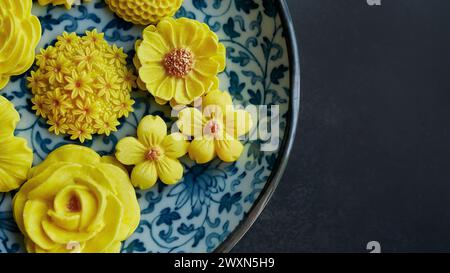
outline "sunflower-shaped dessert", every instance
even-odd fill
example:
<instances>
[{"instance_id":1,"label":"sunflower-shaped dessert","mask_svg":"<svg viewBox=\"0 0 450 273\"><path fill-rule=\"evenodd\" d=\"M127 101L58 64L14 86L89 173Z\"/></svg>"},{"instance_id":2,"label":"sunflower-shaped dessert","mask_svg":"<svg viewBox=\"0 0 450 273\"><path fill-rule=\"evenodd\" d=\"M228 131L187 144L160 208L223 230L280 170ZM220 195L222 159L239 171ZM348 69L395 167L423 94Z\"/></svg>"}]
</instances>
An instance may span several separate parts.
<instances>
[{"instance_id":1,"label":"sunflower-shaped dessert","mask_svg":"<svg viewBox=\"0 0 450 273\"><path fill-rule=\"evenodd\" d=\"M225 70L226 54L224 45L220 43L216 34L210 30L208 26L195 20L184 18L177 19L165 18L156 26L149 26L143 32L143 40L137 42L137 58L134 62L139 70L139 76L142 83L155 98L158 103L163 104L171 101L176 104L185 105L192 103L195 99L209 92L218 88L219 81L217 74Z\"/></svg>"}]
</instances>

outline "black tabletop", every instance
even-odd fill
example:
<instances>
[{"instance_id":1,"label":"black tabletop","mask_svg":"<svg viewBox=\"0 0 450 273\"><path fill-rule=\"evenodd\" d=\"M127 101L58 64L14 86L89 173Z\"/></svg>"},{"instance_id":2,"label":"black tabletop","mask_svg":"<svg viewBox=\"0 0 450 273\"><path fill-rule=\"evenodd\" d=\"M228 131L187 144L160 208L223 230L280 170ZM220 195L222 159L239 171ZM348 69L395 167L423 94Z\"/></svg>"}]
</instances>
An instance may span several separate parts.
<instances>
[{"instance_id":1,"label":"black tabletop","mask_svg":"<svg viewBox=\"0 0 450 273\"><path fill-rule=\"evenodd\" d=\"M368 241L379 241L382 252L450 251L450 0L381 0L381 6L369 6L366 0L287 0L295 25L301 56L301 107L299 131L285 175L268 206L254 225L233 250L237 252L365 252Z\"/></svg>"}]
</instances>

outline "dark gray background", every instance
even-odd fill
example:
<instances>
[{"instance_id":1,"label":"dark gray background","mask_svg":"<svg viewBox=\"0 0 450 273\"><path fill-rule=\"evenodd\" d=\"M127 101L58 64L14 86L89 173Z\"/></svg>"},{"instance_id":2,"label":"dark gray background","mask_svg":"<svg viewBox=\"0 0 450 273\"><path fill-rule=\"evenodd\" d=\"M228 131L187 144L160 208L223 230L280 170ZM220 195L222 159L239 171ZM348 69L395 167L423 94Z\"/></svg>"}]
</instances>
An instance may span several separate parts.
<instances>
[{"instance_id":1,"label":"dark gray background","mask_svg":"<svg viewBox=\"0 0 450 273\"><path fill-rule=\"evenodd\" d=\"M286 173L271 201L256 223L234 249L235 252L366 252L366 243L375 239L381 243L382 251L450 251L450 0L383 0L380 7L367 6L366 0L287 0L295 24L301 55L301 108L299 130Z\"/></svg>"}]
</instances>

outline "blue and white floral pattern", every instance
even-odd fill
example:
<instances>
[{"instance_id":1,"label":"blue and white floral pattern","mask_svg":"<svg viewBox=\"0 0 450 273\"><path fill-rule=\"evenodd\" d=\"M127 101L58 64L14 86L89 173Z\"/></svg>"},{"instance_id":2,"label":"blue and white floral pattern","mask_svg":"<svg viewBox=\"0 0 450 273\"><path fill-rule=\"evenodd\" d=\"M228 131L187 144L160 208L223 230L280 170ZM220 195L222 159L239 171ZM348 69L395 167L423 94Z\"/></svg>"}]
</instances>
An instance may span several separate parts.
<instances>
[{"instance_id":1,"label":"blue and white floral pattern","mask_svg":"<svg viewBox=\"0 0 450 273\"><path fill-rule=\"evenodd\" d=\"M135 234L123 244L122 252L210 252L223 242L245 217L266 183L279 153L261 151L261 141L249 141L240 160L234 163L224 163L218 160L202 165L197 165L187 158L182 159L186 169L183 181L174 186L166 186L160 183L151 190L137 192L141 208L142 220ZM290 98L289 59L283 34L284 30L274 0L186 0L176 16L193 18L206 23L217 33L227 49L227 68L220 76L222 90L229 90L236 105L280 105L280 141L284 137ZM39 16L42 25L43 35L39 48L52 44L63 31L80 33L95 28L104 33L107 40L124 48L130 56L130 65L135 41L140 36L142 28L123 21L110 12L102 0L95 0L90 3L67 10L59 7L34 7L33 13ZM35 154L34 163L39 163L55 148L67 143L75 143L67 137L54 135L48 132L46 122L37 118L31 108L31 95L27 87L26 77L28 73L14 78L1 94L12 101L22 118L15 133L27 139ZM134 135L139 120L146 114L156 114L162 116L168 123L173 122L168 106L159 107L147 93L134 90L135 111L129 118L122 120L119 131L108 137L98 136L84 144L103 154L112 154L118 139L128 135ZM12 193L0 194L0 252L24 252L21 235L12 218L11 209Z\"/></svg>"}]
</instances>

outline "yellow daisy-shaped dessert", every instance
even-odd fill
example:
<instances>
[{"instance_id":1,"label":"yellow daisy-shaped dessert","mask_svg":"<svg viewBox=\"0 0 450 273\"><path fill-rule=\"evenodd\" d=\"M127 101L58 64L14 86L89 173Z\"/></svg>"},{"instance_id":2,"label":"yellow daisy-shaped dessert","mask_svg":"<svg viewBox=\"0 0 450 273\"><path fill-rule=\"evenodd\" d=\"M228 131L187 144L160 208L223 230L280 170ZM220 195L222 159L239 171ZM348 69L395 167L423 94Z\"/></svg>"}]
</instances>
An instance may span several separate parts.
<instances>
[{"instance_id":1,"label":"yellow daisy-shaped dessert","mask_svg":"<svg viewBox=\"0 0 450 273\"><path fill-rule=\"evenodd\" d=\"M131 173L131 181L134 186L142 189L146 189L152 187L157 182L158 178L165 184L175 184L182 178L184 170L182 165L178 159L187 153L189 143L182 134L178 133L167 135L167 127L164 121L158 116L152 116L150 115L143 118L138 126L137 133L137 138L131 137L126 137L120 140L116 147L116 159L125 165L135 165Z\"/></svg>"},{"instance_id":2,"label":"yellow daisy-shaped dessert","mask_svg":"<svg viewBox=\"0 0 450 273\"><path fill-rule=\"evenodd\" d=\"M14 136L14 131L20 119L18 112L14 108L13 104L4 97L0 95L0 192L8 192L18 188L25 180L32 165L33 158L33 154L30 148L28 147L25 139Z\"/></svg>"},{"instance_id":3,"label":"yellow daisy-shaped dessert","mask_svg":"<svg viewBox=\"0 0 450 273\"><path fill-rule=\"evenodd\" d=\"M60 5L64 5L67 9L69 9L75 4L80 4L81 2L81 0L38 0L38 3L43 6L51 4L54 6ZM89 2L92 0L84 0L84 2Z\"/></svg>"},{"instance_id":4,"label":"yellow daisy-shaped dessert","mask_svg":"<svg viewBox=\"0 0 450 273\"><path fill-rule=\"evenodd\" d=\"M158 103L163 104L171 100L175 104L187 105L199 97L218 88L219 81L217 75L224 70L226 61L226 53L224 45L220 43L216 34L210 30L208 26L195 20L184 18L177 19L165 18L156 26L149 26L143 32L143 42L138 41L137 52L138 59L134 62L138 67L140 80L145 84L146 88L155 98Z\"/></svg>"},{"instance_id":5,"label":"yellow daisy-shaped dessert","mask_svg":"<svg viewBox=\"0 0 450 273\"><path fill-rule=\"evenodd\" d=\"M217 156L223 161L228 162L234 162L239 158L243 150L243 144L237 139L248 133L253 125L251 117L249 113L243 110L235 110L232 104L232 100L228 92L224 92L216 90L209 93L202 98L203 114L199 109L190 107L184 109L180 111L177 125L182 133L186 135L194 138L189 147L188 151L190 158L200 164L206 163L212 160Z\"/></svg>"},{"instance_id":6,"label":"yellow daisy-shaped dessert","mask_svg":"<svg viewBox=\"0 0 450 273\"><path fill-rule=\"evenodd\" d=\"M127 239L134 231L140 222L140 210L138 202L127 172L99 156L96 152L86 147L74 145L66 145L57 149L48 155L47 159L30 171L29 177L13 199L13 214L19 228L25 237L26 248L28 252L80 252L84 253L103 252L120 252L121 242Z\"/></svg>"},{"instance_id":7,"label":"yellow daisy-shaped dessert","mask_svg":"<svg viewBox=\"0 0 450 273\"><path fill-rule=\"evenodd\" d=\"M144 25L155 24L159 22L162 18L167 17L173 16L181 6L184 0L106 0L106 3L109 5L110 9L123 19L131 23Z\"/></svg>"},{"instance_id":8,"label":"yellow daisy-shaped dessert","mask_svg":"<svg viewBox=\"0 0 450 273\"><path fill-rule=\"evenodd\" d=\"M28 86L32 91L33 95L32 102L37 115L47 119L50 131L56 134L70 134L72 139L77 139L82 142L91 139L93 134L103 134L108 135L112 132L116 131L121 117L128 117L129 113L133 111L134 102L129 94L136 85L136 77L132 70L128 68L126 60L127 56L122 49L114 45L110 46L104 39L104 34L94 31L87 31L85 36L80 37L73 33L64 33L57 38L56 45L43 49L36 57L38 69L32 72L28 80Z\"/></svg>"},{"instance_id":9,"label":"yellow daisy-shaped dessert","mask_svg":"<svg viewBox=\"0 0 450 273\"><path fill-rule=\"evenodd\" d=\"M35 49L41 37L41 27L38 17L31 15L32 0L2 0L0 11L0 89L4 88L9 81L11 76L19 75L25 72L30 68L34 61Z\"/></svg>"}]
</instances>

